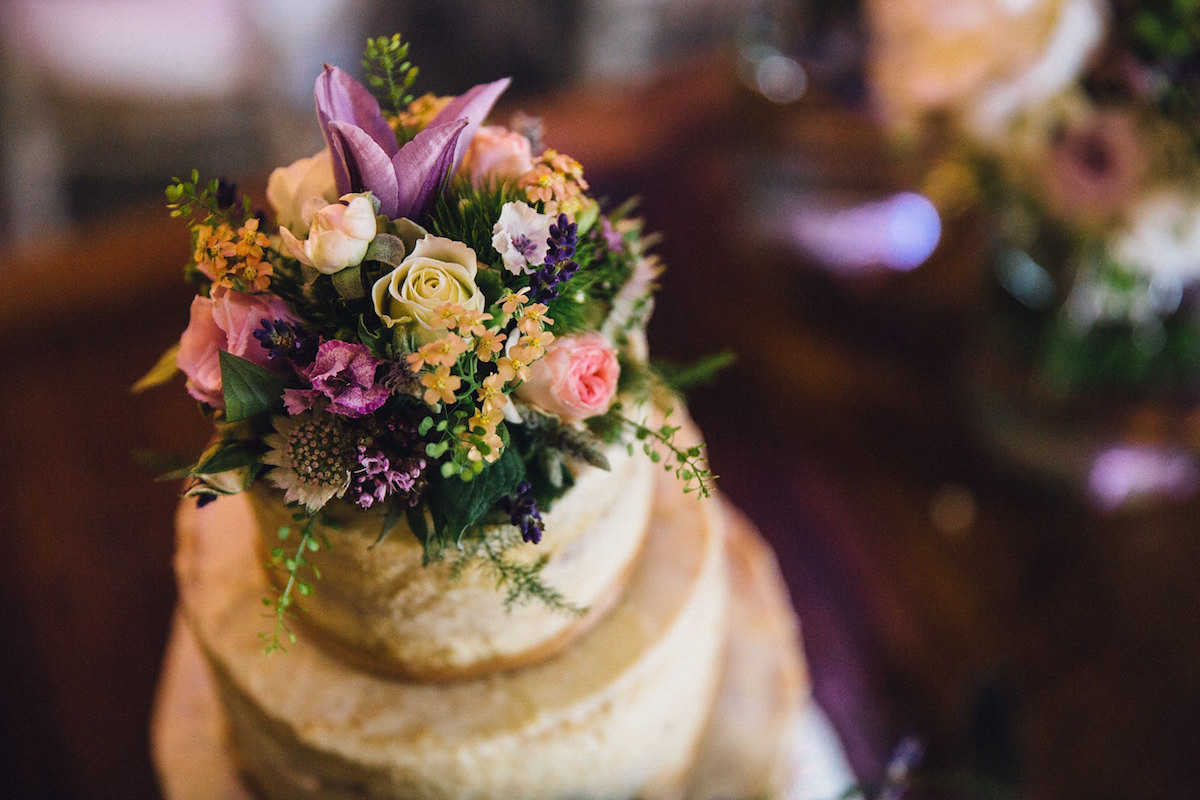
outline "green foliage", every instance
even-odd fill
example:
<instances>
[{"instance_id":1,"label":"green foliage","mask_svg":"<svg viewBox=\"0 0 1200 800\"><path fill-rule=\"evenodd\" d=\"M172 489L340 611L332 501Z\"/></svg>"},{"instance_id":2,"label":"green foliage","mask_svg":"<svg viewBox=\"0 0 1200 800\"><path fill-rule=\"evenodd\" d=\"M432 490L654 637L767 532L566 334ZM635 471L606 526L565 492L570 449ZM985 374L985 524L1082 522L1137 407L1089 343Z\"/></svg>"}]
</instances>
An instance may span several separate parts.
<instances>
[{"instance_id":1,"label":"green foliage","mask_svg":"<svg viewBox=\"0 0 1200 800\"><path fill-rule=\"evenodd\" d=\"M570 280L559 286L559 296L548 302L548 315L556 321L553 328L556 335L563 335L582 330L599 328L607 317L612 298L629 279L634 269L635 258L629 253L608 251L598 235L580 236L573 259L581 268Z\"/></svg>"},{"instance_id":2,"label":"green foliage","mask_svg":"<svg viewBox=\"0 0 1200 800\"><path fill-rule=\"evenodd\" d=\"M259 461L265 447L260 442L235 439L225 439L220 441L207 451L202 458L190 471L194 474L214 474L239 469L260 467Z\"/></svg>"},{"instance_id":3,"label":"green foliage","mask_svg":"<svg viewBox=\"0 0 1200 800\"><path fill-rule=\"evenodd\" d=\"M708 384L715 380L721 371L735 363L737 355L727 350L703 356L691 364L682 365L664 361L654 361L652 367L661 381L674 393L681 393L692 388Z\"/></svg>"},{"instance_id":4,"label":"green foliage","mask_svg":"<svg viewBox=\"0 0 1200 800\"><path fill-rule=\"evenodd\" d=\"M523 455L527 479L530 483L532 494L541 509L546 510L573 485L574 480L566 462L569 457L602 469L611 469L603 449L605 442L588 429L582 430L562 423L555 417L542 414L523 404L516 405L522 424L513 428L511 433L515 448Z\"/></svg>"},{"instance_id":5,"label":"green foliage","mask_svg":"<svg viewBox=\"0 0 1200 800\"><path fill-rule=\"evenodd\" d=\"M403 41L399 33L393 35L368 38L361 62L364 69L367 86L385 111L396 114L405 109L413 99L410 90L418 74L418 68L408 60L409 44Z\"/></svg>"},{"instance_id":6,"label":"green foliage","mask_svg":"<svg viewBox=\"0 0 1200 800\"><path fill-rule=\"evenodd\" d=\"M475 536L464 541L451 569L451 577L457 579L468 566L476 564L488 571L495 580L497 588L505 591L505 606L507 610L531 602L541 602L553 610L575 615L582 615L588 610L570 602L559 590L545 583L541 574L548 561L548 557L543 556L531 562L521 562L511 557L511 551L523 543L520 533L514 527L504 527L485 535Z\"/></svg>"},{"instance_id":7,"label":"green foliage","mask_svg":"<svg viewBox=\"0 0 1200 800\"><path fill-rule=\"evenodd\" d=\"M221 349L218 354L222 380L222 386L226 409L226 421L233 422L248 418L257 414L282 408L282 394L286 384L278 375L245 359Z\"/></svg>"},{"instance_id":8,"label":"green foliage","mask_svg":"<svg viewBox=\"0 0 1200 800\"><path fill-rule=\"evenodd\" d=\"M219 197L221 185L220 181L214 178L206 183L201 183L198 170L192 169L189 180L182 180L176 177L165 191L172 217L184 217L193 225L214 225L224 221L234 226L240 225L251 214L251 200L243 195L241 202L223 206Z\"/></svg>"},{"instance_id":9,"label":"green foliage","mask_svg":"<svg viewBox=\"0 0 1200 800\"><path fill-rule=\"evenodd\" d=\"M179 350L179 344L177 343L165 351L147 373L140 378L131 388L132 393L138 393L165 384L179 372L176 362L177 355Z\"/></svg>"},{"instance_id":10,"label":"green foliage","mask_svg":"<svg viewBox=\"0 0 1200 800\"><path fill-rule=\"evenodd\" d=\"M685 493L697 492L702 497L710 497L717 477L708 467L707 459L700 444L681 448L675 442L675 436L681 430L681 426L671 426L668 421L671 411L667 410L662 425L653 428L644 423L625 417L619 417L631 431L648 458L656 464L661 464L666 471L673 471L677 478L683 482Z\"/></svg>"},{"instance_id":11,"label":"green foliage","mask_svg":"<svg viewBox=\"0 0 1200 800\"><path fill-rule=\"evenodd\" d=\"M435 529L426 542L426 553L435 561L439 556L438 550L450 540L460 543L464 533L470 528L479 524L486 513L505 495L513 494L525 475L524 463L513 448L506 447L499 459L483 468L478 474L465 481L462 476L443 477L431 475L428 502Z\"/></svg>"}]
</instances>

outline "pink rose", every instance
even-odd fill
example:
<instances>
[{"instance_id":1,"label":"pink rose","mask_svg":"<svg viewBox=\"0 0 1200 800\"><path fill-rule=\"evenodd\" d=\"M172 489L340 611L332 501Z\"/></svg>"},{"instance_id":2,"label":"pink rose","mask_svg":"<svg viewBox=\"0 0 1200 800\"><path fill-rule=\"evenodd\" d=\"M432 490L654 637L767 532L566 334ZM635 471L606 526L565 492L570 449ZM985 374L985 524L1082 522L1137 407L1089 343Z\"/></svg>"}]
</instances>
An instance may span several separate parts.
<instances>
[{"instance_id":1,"label":"pink rose","mask_svg":"<svg viewBox=\"0 0 1200 800\"><path fill-rule=\"evenodd\" d=\"M462 168L470 177L472 184L478 187L488 178L495 180L516 179L533 168L531 146L529 139L523 135L509 130L502 126L481 126L472 138L465 155Z\"/></svg>"},{"instance_id":2,"label":"pink rose","mask_svg":"<svg viewBox=\"0 0 1200 800\"><path fill-rule=\"evenodd\" d=\"M592 332L558 338L550 347L543 358L529 366L529 379L517 388L516 395L527 402L559 417L564 423L571 423L605 413L612 404L619 376L619 365L615 348L602 334Z\"/></svg>"},{"instance_id":3,"label":"pink rose","mask_svg":"<svg viewBox=\"0 0 1200 800\"><path fill-rule=\"evenodd\" d=\"M194 398L218 408L224 408L218 351L224 350L263 366L268 366L268 353L252 333L260 328L263 320L283 320L295 323L298 319L281 299L273 295L251 294L217 288L209 298L198 296L193 299L188 327L181 336L176 364L187 377L186 389Z\"/></svg>"}]
</instances>

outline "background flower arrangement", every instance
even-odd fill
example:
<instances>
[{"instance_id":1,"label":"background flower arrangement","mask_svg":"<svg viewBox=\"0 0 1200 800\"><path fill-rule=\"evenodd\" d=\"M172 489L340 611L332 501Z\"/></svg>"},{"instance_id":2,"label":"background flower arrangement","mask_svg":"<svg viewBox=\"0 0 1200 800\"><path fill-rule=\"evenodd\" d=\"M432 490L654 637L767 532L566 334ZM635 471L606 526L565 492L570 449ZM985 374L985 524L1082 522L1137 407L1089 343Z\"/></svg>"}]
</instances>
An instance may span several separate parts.
<instances>
[{"instance_id":1,"label":"background flower arrangement","mask_svg":"<svg viewBox=\"0 0 1200 800\"><path fill-rule=\"evenodd\" d=\"M175 473L201 503L263 483L282 491L295 510L296 532L284 527L272 558L287 577L274 601L277 625L268 645L278 646L295 593L310 593L308 554L324 545L318 519L333 527L349 507L378 515L382 538L403 519L424 545L426 560L441 560L447 552L486 558L512 603L531 597L568 607L559 593L537 580L543 561L529 565L505 559L505 548L543 536L542 512L571 486L573 462L607 468L606 446L637 444L693 490L707 495L712 480L700 447L674 445L675 425L645 422L643 407L662 398L670 382L647 363L644 333L659 265L628 205L606 211L590 196L580 163L541 144L537 121L518 116L513 128L482 124L509 81L478 85L459 97L411 96L416 73L398 36L369 40L363 59L370 91L340 69L326 66L316 83L316 113L328 147L271 173L266 194L271 211L261 210L223 181L179 180L166 192L173 215L189 220L195 248L185 273L198 285L187 330L139 386L160 384L181 370L189 392L215 421L215 440L196 462Z\"/></svg>"},{"instance_id":2,"label":"background flower arrangement","mask_svg":"<svg viewBox=\"0 0 1200 800\"><path fill-rule=\"evenodd\" d=\"M1039 0L1018 4L978 0L959 2L881 0L868 5L874 32L871 71L886 119L911 146L927 155L926 190L946 212L980 201L995 224L994 268L998 293L992 311L994 349L1027 370L1036 392L1064 399L1098 393L1191 398L1200 369L1200 320L1196 290L1200 261L1200 4L1191 0Z\"/></svg>"}]
</instances>

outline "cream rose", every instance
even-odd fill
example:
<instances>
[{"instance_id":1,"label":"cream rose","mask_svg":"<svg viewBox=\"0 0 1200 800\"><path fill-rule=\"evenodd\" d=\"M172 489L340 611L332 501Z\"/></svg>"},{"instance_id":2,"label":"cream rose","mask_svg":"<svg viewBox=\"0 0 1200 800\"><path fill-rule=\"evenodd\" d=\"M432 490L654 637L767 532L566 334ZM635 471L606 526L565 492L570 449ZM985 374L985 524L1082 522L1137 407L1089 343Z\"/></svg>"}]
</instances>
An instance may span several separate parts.
<instances>
[{"instance_id":1,"label":"cream rose","mask_svg":"<svg viewBox=\"0 0 1200 800\"><path fill-rule=\"evenodd\" d=\"M342 197L340 202L324 206L313 215L307 239L301 242L286 228L280 228L280 235L288 249L301 263L315 268L323 274L333 274L347 267L360 264L377 232L375 208L370 197L365 194L349 194Z\"/></svg>"},{"instance_id":2,"label":"cream rose","mask_svg":"<svg viewBox=\"0 0 1200 800\"><path fill-rule=\"evenodd\" d=\"M380 278L371 289L375 311L387 326L408 325L414 329L417 343L422 344L438 338L439 332L433 330L431 323L436 309L447 304L457 304L468 310L483 311L484 297L476 285L477 262L475 252L463 243L440 237L427 235L417 242L412 252L390 273Z\"/></svg>"},{"instance_id":3,"label":"cream rose","mask_svg":"<svg viewBox=\"0 0 1200 800\"><path fill-rule=\"evenodd\" d=\"M461 169L470 179L474 186L479 186L487 179L500 180L509 179L514 180L533 168L531 143L527 137L501 126L481 126L476 132L467 149Z\"/></svg>"},{"instance_id":4,"label":"cream rose","mask_svg":"<svg viewBox=\"0 0 1200 800\"><path fill-rule=\"evenodd\" d=\"M303 235L307 230L312 210L335 202L338 196L329 148L325 148L313 156L299 159L288 166L274 169L268 179L266 197L273 210L279 227L290 230L298 235Z\"/></svg>"},{"instance_id":5,"label":"cream rose","mask_svg":"<svg viewBox=\"0 0 1200 800\"><path fill-rule=\"evenodd\" d=\"M614 398L620 371L616 350L606 337L596 331L563 337L551 344L544 357L529 366L529 379L516 388L516 395L526 402L559 417L563 422L572 423L605 413L610 407Z\"/></svg>"}]
</instances>

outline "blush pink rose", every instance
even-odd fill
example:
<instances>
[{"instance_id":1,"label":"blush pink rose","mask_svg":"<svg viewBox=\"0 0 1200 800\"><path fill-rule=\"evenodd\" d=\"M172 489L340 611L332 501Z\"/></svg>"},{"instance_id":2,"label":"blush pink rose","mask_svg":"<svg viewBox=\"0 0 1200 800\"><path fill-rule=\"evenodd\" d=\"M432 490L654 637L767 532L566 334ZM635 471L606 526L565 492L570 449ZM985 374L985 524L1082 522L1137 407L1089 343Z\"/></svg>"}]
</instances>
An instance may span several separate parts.
<instances>
[{"instance_id":1,"label":"blush pink rose","mask_svg":"<svg viewBox=\"0 0 1200 800\"><path fill-rule=\"evenodd\" d=\"M527 402L559 417L563 422L571 423L605 413L610 407L614 398L620 371L615 348L603 335L593 332L561 337L552 344L543 358L529 366L529 379L517 388L516 395Z\"/></svg>"},{"instance_id":2,"label":"blush pink rose","mask_svg":"<svg viewBox=\"0 0 1200 800\"><path fill-rule=\"evenodd\" d=\"M483 184L485 180L514 180L533 168L530 140L525 136L501 126L481 126L476 132L469 145L465 155L462 168L469 176L473 185L477 187Z\"/></svg>"},{"instance_id":3,"label":"blush pink rose","mask_svg":"<svg viewBox=\"0 0 1200 800\"><path fill-rule=\"evenodd\" d=\"M263 366L270 366L267 352L252 332L260 329L262 320L283 320L294 323L299 321L283 301L274 295L253 295L217 288L209 298L198 296L192 300L188 327L181 336L176 364L187 377L186 389L196 399L218 408L224 408L218 351L224 350Z\"/></svg>"}]
</instances>

